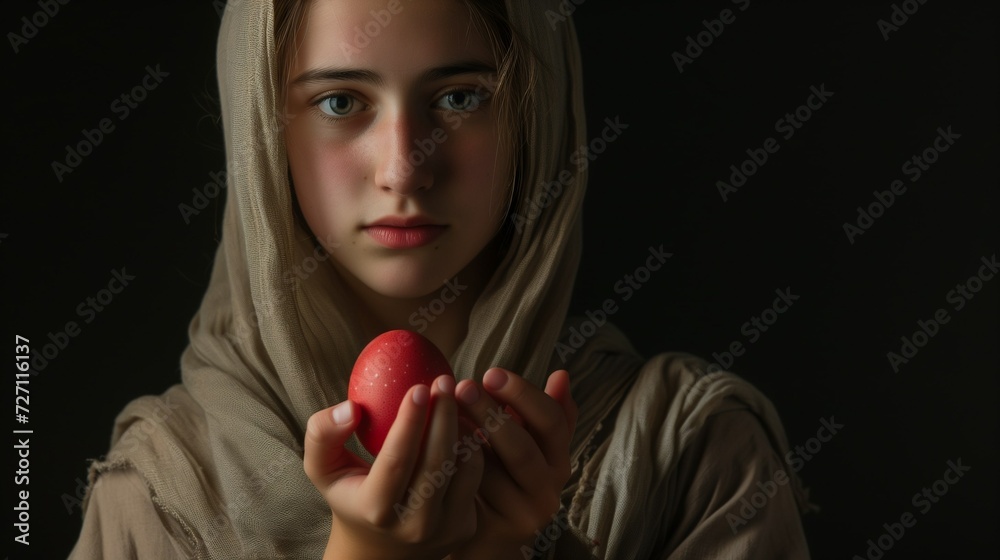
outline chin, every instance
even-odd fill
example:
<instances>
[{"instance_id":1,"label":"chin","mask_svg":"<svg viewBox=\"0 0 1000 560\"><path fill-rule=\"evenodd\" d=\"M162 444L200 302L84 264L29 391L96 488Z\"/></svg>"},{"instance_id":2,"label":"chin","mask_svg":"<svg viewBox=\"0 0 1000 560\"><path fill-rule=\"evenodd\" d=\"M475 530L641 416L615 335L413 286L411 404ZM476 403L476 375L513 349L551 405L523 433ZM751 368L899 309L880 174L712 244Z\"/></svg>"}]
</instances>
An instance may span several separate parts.
<instances>
[{"instance_id":1,"label":"chin","mask_svg":"<svg viewBox=\"0 0 1000 560\"><path fill-rule=\"evenodd\" d=\"M395 299L415 299L423 297L432 292L434 288L428 289L429 283L424 283L420 285L415 285L411 283L393 282L387 282L383 281L379 282L366 283L370 289L382 296Z\"/></svg>"},{"instance_id":2,"label":"chin","mask_svg":"<svg viewBox=\"0 0 1000 560\"><path fill-rule=\"evenodd\" d=\"M413 299L422 298L440 290L445 281L453 277L454 273L448 274L436 273L432 270L444 270L437 267L423 267L411 264L402 266L383 267L379 270L371 271L362 280L369 288L383 296L398 299Z\"/></svg>"}]
</instances>

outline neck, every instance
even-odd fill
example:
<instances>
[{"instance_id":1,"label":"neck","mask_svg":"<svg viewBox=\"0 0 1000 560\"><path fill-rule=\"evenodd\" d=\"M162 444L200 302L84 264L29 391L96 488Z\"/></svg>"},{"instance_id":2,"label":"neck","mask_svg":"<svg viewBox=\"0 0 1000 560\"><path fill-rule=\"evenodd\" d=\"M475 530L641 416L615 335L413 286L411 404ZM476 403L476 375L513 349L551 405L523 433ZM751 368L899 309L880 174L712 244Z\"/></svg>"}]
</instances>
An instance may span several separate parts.
<instances>
[{"instance_id":1,"label":"neck","mask_svg":"<svg viewBox=\"0 0 1000 560\"><path fill-rule=\"evenodd\" d=\"M492 243L453 278L438 289L423 297L402 299L385 296L372 290L366 285L345 271L341 273L356 297L355 310L366 342L381 334L389 330L404 329L418 332L430 340L450 359L466 337L471 310L491 277L499 258L497 249Z\"/></svg>"}]
</instances>

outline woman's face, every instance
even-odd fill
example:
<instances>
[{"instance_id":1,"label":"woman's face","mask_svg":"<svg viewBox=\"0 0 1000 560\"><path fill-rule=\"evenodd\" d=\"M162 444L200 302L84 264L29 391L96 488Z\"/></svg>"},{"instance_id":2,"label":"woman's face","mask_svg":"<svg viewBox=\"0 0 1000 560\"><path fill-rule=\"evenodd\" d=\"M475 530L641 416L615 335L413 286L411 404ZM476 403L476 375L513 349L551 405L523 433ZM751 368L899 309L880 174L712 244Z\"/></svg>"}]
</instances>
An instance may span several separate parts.
<instances>
[{"instance_id":1,"label":"woman's face","mask_svg":"<svg viewBox=\"0 0 1000 560\"><path fill-rule=\"evenodd\" d=\"M418 3L400 0L312 0L300 31L287 87L286 141L294 188L307 223L333 257L334 265L384 297L411 298L426 296L463 270L489 244L502 223L508 202L509 149L500 145L490 97L496 69L490 46L471 21L467 8L459 0L424 0Z\"/></svg>"}]
</instances>

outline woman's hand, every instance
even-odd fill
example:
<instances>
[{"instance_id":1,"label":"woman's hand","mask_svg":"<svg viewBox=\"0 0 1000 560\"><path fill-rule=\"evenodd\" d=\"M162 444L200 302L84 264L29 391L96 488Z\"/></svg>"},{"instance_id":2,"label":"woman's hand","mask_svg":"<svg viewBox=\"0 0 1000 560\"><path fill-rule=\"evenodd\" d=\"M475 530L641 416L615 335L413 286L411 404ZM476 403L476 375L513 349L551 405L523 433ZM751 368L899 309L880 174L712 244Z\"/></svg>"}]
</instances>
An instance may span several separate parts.
<instances>
[{"instance_id":1,"label":"woman's hand","mask_svg":"<svg viewBox=\"0 0 1000 560\"><path fill-rule=\"evenodd\" d=\"M480 484L484 468L483 453L477 450L464 449L458 458L458 421L453 378L444 375L437 378L431 389L423 385L411 388L403 399L396 419L379 454L371 466L344 448L344 444L356 428L360 415L357 405L350 400L316 413L308 421L304 450L304 468L307 475L327 501L333 514L331 533L324 558L343 560L359 558L378 560L411 559L440 559L472 538L477 529L476 491Z\"/></svg>"},{"instance_id":2,"label":"woman's hand","mask_svg":"<svg viewBox=\"0 0 1000 560\"><path fill-rule=\"evenodd\" d=\"M577 419L577 408L570 394L569 373L559 369L548 378L544 392L519 376L501 368L492 368L484 374L482 390L476 383L466 380L459 383L456 394L466 412L480 427L490 446L484 472L477 496L478 528L475 538L468 544L452 552L451 559L523 559L522 547L532 548L538 531L548 525L560 508L560 494L570 475L569 447Z\"/></svg>"}]
</instances>

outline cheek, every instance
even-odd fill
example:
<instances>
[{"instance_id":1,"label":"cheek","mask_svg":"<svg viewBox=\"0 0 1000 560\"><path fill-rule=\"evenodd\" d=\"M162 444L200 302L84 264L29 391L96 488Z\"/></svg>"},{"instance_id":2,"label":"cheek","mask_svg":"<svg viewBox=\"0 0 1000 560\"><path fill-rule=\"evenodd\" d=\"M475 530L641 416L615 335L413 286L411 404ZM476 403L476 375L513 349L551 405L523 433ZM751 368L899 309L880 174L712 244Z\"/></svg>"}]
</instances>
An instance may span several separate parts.
<instances>
[{"instance_id":1,"label":"cheek","mask_svg":"<svg viewBox=\"0 0 1000 560\"><path fill-rule=\"evenodd\" d=\"M348 148L313 139L305 141L291 130L288 139L288 159L295 191L304 215L310 227L319 238L325 239L335 234L337 230L353 224L348 224L350 211L357 204L351 203L359 197L358 186L362 184L365 175L364 160L361 156Z\"/></svg>"},{"instance_id":2,"label":"cheek","mask_svg":"<svg viewBox=\"0 0 1000 560\"><path fill-rule=\"evenodd\" d=\"M498 219L503 216L493 216L504 211L507 198L509 166L509 156L503 151L498 152L498 145L495 133L470 135L462 138L457 138L451 155L452 161L457 162L454 180L458 185L465 205L478 208L484 218L488 212L489 217Z\"/></svg>"}]
</instances>

